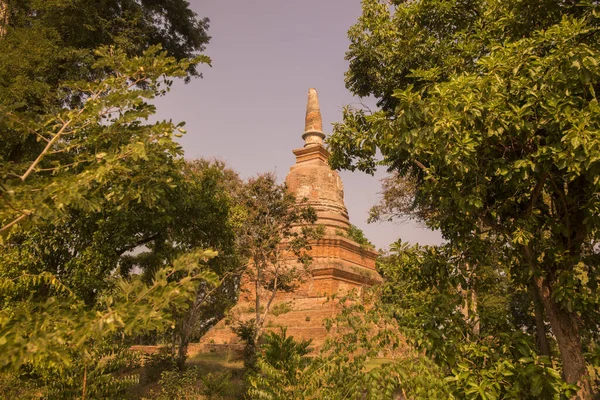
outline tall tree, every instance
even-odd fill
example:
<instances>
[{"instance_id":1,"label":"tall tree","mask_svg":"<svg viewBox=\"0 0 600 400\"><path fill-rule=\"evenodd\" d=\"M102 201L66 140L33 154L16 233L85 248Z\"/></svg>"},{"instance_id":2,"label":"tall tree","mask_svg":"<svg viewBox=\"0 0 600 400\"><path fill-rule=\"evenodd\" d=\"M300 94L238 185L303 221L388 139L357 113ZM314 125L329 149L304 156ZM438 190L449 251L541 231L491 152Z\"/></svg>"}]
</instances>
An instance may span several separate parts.
<instances>
[{"instance_id":1,"label":"tall tree","mask_svg":"<svg viewBox=\"0 0 600 400\"><path fill-rule=\"evenodd\" d=\"M150 124L143 122L156 111L148 101L167 92L174 78L188 79L199 74L197 64L210 62L206 56L198 56L208 41L208 19L200 19L184 0L168 1L23 1L0 1L0 135L0 247L3 314L1 323L3 336L18 324L23 332L2 337L8 364L33 363L43 371L41 359L54 352L56 343L73 351L72 357L92 357L77 351L104 342L112 352L115 332L129 334L139 329L129 326L142 315L155 319L154 328L164 328L180 320L201 288L213 289L232 260L196 250L200 247L216 247L229 251L234 240L227 223L228 203L210 173L200 174L185 166L180 146L173 140L181 126L166 121ZM31 345L47 340L50 349L40 347L38 359L22 357L29 336ZM73 368L72 360L61 352L47 364ZM45 331L39 324L53 312L60 318ZM212 259L205 268L197 269L203 254ZM136 267L144 272L143 280L129 274ZM78 314L82 325L68 329ZM133 256L131 252L144 246L149 250ZM94 331L105 323L106 333ZM86 393L85 368L83 398Z\"/></svg>"},{"instance_id":2,"label":"tall tree","mask_svg":"<svg viewBox=\"0 0 600 400\"><path fill-rule=\"evenodd\" d=\"M241 252L249 259L245 272L248 283L252 285L255 296L255 317L249 325L241 325L240 330L249 350L248 359L252 365L255 347L260 337L273 301L278 293L293 290L306 278L309 272L308 268L312 260L308 253L310 249L310 240L318 239L322 234L321 227L315 226L316 214L313 208L305 205L301 199L297 202L295 196L287 190L286 186L277 184L273 174L265 174L249 180L245 185L240 200L243 207L243 214L241 218L241 227L238 231L238 240Z\"/></svg>"},{"instance_id":3,"label":"tall tree","mask_svg":"<svg viewBox=\"0 0 600 400\"><path fill-rule=\"evenodd\" d=\"M118 273L118 256L140 243L148 243L150 238L134 237L135 227L157 228L135 216L136 211L165 206L165 196L172 192L184 165L180 147L173 141L177 126L170 122L142 123L155 109L146 101L161 94L172 78L185 75L189 63L202 61L178 61L153 46L139 57L131 58L113 48L98 49L96 67L112 71L98 81L72 83L69 88L87 93L80 106L43 116L44 124L12 117L10 110L6 114L14 130L22 129L38 136L45 146L32 162L0 164L4 178L0 203L1 239L0 297L3 305L0 315L0 347L4 355L0 369L15 372L26 370L40 381L60 381L66 388L61 397L74 397L72 388L84 398L94 390L102 390L102 382L110 381L106 357L115 353L123 337L142 331L166 328L175 323L177 313L186 308L200 282L215 286L219 277L203 263L215 256L214 252L188 248L188 252L173 253L152 271L146 284L141 278ZM118 224L127 214L131 218L119 231ZM114 393L96 394L97 397L118 395Z\"/></svg>"},{"instance_id":4,"label":"tall tree","mask_svg":"<svg viewBox=\"0 0 600 400\"><path fill-rule=\"evenodd\" d=\"M243 264L243 258L236 242L236 232L239 228L238 212L242 207L237 201L244 185L238 175L219 161L209 162L203 159L187 163L184 174L186 181L183 199L185 206L172 214L174 223L170 227L165 227L168 232L165 244L175 250L176 254L199 248L213 248L220 254L206 264L219 279L217 286L207 281L201 282L197 287L194 299L190 302L189 307L179 314L174 330L177 349L177 362L179 367L183 369L187 356L188 346L190 342L203 336L207 331L224 317L226 312L234 305L238 297L240 276Z\"/></svg>"},{"instance_id":5,"label":"tall tree","mask_svg":"<svg viewBox=\"0 0 600 400\"><path fill-rule=\"evenodd\" d=\"M474 2L467 9L462 2L447 1L395 3L391 12L387 3L365 0L363 16L351 31L349 87L360 95L373 94L379 98L382 110L374 113L346 110L343 124L338 124L329 142L333 150L332 163L338 167L373 171L377 149L390 170L416 180L415 204L421 209L437 211L426 222L458 247L468 251L472 235L492 234L504 242L504 248L515 256L510 272L525 285L534 285L544 305L559 348L566 382L580 384L580 398L592 398L582 339L597 340L598 324L598 212L598 131L599 111L595 94L600 82L600 48L597 37L599 23L597 3L545 2Z\"/></svg>"},{"instance_id":6,"label":"tall tree","mask_svg":"<svg viewBox=\"0 0 600 400\"><path fill-rule=\"evenodd\" d=\"M203 51L210 38L207 33L209 19L201 19L191 10L186 0L165 1L147 0L132 1L128 0L89 1L83 0L48 1L42 0L2 0L0 10L0 26L5 35L0 35L0 104L20 112L33 115L49 112L56 112L63 107L77 105L85 94L77 90L64 90L60 88L61 82L73 80L92 80L106 73L106 69L92 68L95 61L94 51L101 46L116 45L129 56L140 56L149 46L160 45L168 54L180 61L197 55ZM17 162L34 157L40 145L35 135L22 130L15 130L0 120L2 143L0 147L0 160ZM194 64L188 64L186 79L200 74Z\"/></svg>"}]
</instances>

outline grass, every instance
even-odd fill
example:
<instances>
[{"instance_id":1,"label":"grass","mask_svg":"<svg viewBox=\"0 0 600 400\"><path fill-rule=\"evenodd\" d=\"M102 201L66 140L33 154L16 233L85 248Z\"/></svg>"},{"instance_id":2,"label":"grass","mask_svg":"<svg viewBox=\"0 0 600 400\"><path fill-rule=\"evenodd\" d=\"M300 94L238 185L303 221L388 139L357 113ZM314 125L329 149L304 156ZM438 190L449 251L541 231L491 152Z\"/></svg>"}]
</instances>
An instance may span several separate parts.
<instances>
[{"instance_id":1,"label":"grass","mask_svg":"<svg viewBox=\"0 0 600 400\"><path fill-rule=\"evenodd\" d=\"M231 388L231 394L223 399L228 400L240 399L244 397L244 382L243 377L244 375L243 362L239 356L233 351L226 351L224 352L214 352L210 353L196 352L189 354L186 366L196 368L200 377L210 374L220 374L231 373L231 378L230 382ZM141 383L131 388L130 397L132 399L148 398L152 390L159 390L158 382L145 382L141 379ZM144 377L144 369L142 368L135 372L140 374L140 376ZM196 385L201 385L200 378Z\"/></svg>"},{"instance_id":2,"label":"grass","mask_svg":"<svg viewBox=\"0 0 600 400\"><path fill-rule=\"evenodd\" d=\"M235 354L236 353L231 351L229 352L218 352L200 353L190 354L187 364L200 367L205 366L211 369L224 369L231 370L232 374L237 369L243 369L243 362L241 358Z\"/></svg>"},{"instance_id":3,"label":"grass","mask_svg":"<svg viewBox=\"0 0 600 400\"><path fill-rule=\"evenodd\" d=\"M228 352L201 353L191 354L188 360L187 365L196 367L200 371L200 375L206 375L210 373L231 373L231 381L232 395L224 399L236 399L243 398L244 392L244 385L243 374L244 376L243 362L233 351Z\"/></svg>"},{"instance_id":4,"label":"grass","mask_svg":"<svg viewBox=\"0 0 600 400\"><path fill-rule=\"evenodd\" d=\"M375 359L370 359L365 362L365 367L366 371L370 371L383 365L388 364L393 362L393 360L386 358L373 358Z\"/></svg>"},{"instance_id":5,"label":"grass","mask_svg":"<svg viewBox=\"0 0 600 400\"><path fill-rule=\"evenodd\" d=\"M288 313L293 310L292 309L291 304L288 302L284 302L276 305L272 307L271 312L274 316L277 316L282 315Z\"/></svg>"}]
</instances>

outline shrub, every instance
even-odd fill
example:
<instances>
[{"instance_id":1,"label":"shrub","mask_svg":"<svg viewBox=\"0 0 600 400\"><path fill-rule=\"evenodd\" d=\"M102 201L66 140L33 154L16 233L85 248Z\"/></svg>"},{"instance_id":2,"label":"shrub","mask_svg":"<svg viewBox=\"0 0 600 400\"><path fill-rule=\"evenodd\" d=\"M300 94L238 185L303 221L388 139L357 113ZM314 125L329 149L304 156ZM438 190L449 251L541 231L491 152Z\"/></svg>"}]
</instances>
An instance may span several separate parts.
<instances>
[{"instance_id":1,"label":"shrub","mask_svg":"<svg viewBox=\"0 0 600 400\"><path fill-rule=\"evenodd\" d=\"M162 378L162 373L165 371L170 371L176 369L177 364L176 363L175 354L167 347L161 347L157 353L148 355L145 360L144 364L145 370L145 380L148 382L154 382Z\"/></svg>"},{"instance_id":2,"label":"shrub","mask_svg":"<svg viewBox=\"0 0 600 400\"><path fill-rule=\"evenodd\" d=\"M174 370L169 370L161 372L161 377L159 381L160 389L159 393L152 393L153 398L160 400L170 400L174 399L183 400L195 400L201 398L201 393L197 385L198 378L199 374L197 368L190 368L184 371Z\"/></svg>"},{"instance_id":3,"label":"shrub","mask_svg":"<svg viewBox=\"0 0 600 400\"><path fill-rule=\"evenodd\" d=\"M206 375L201 377L202 384L202 388L201 392L208 400L217 399L221 399L233 395L233 388L231 384L231 380L232 376L228 371L227 373L210 373Z\"/></svg>"},{"instance_id":4,"label":"shrub","mask_svg":"<svg viewBox=\"0 0 600 400\"><path fill-rule=\"evenodd\" d=\"M274 316L277 316L285 314L293 310L290 303L288 302L284 302L276 305L272 307L271 312Z\"/></svg>"}]
</instances>

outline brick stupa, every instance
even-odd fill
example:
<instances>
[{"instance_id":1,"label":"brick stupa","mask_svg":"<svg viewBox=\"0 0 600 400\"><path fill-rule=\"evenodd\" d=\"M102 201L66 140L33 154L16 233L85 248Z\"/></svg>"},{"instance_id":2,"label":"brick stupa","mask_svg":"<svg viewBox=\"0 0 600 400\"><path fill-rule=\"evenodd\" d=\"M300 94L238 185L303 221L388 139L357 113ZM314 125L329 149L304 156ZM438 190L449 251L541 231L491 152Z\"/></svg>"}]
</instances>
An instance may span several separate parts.
<instances>
[{"instance_id":1,"label":"brick stupa","mask_svg":"<svg viewBox=\"0 0 600 400\"><path fill-rule=\"evenodd\" d=\"M322 120L316 89L309 90L304 133L304 147L292 151L297 159L286 178L286 184L289 190L295 194L297 199L307 199L309 205L315 209L318 218L317 223L325 226L325 236L312 244L310 254L313 258L310 268L311 274L294 292L278 292L273 302L266 324L268 330L286 327L288 334L298 339L312 339L315 347L322 345L327 333L323 325L326 318L335 316L337 309L335 302L327 300L329 295L336 294L342 295L355 289L359 294L363 288L381 282L381 278L375 269L376 251L368 247L362 246L348 237L349 219L343 196L343 184L337 172L331 169L328 163L329 153L323 146L324 133L322 127ZM242 289L239 300L231 312L241 320L247 320L254 317L255 292L252 283L243 278ZM221 321L203 337L202 342L208 346L233 345L240 342L225 321ZM258 293L266 298L268 293Z\"/></svg>"}]
</instances>

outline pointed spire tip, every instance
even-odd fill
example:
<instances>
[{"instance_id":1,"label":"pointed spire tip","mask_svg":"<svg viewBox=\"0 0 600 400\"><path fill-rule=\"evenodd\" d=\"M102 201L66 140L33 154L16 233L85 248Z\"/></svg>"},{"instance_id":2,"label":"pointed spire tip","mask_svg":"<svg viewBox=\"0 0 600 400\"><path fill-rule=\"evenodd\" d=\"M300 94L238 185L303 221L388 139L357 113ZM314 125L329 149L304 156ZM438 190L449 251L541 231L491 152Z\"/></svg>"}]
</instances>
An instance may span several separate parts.
<instances>
[{"instance_id":1,"label":"pointed spire tip","mask_svg":"<svg viewBox=\"0 0 600 400\"><path fill-rule=\"evenodd\" d=\"M322 118L319 105L318 94L315 88L310 88L308 94L308 98L305 122L305 131L302 137L305 141L305 146L314 144L318 145L322 145L325 136L322 130Z\"/></svg>"}]
</instances>

